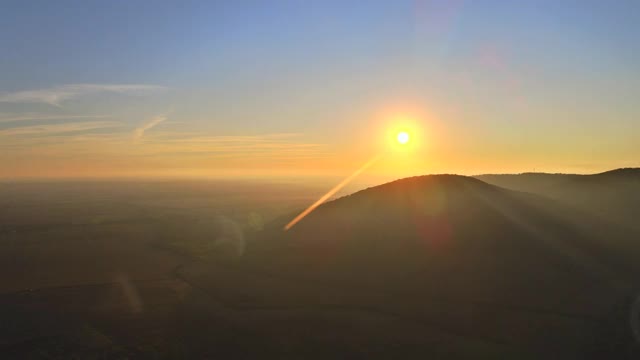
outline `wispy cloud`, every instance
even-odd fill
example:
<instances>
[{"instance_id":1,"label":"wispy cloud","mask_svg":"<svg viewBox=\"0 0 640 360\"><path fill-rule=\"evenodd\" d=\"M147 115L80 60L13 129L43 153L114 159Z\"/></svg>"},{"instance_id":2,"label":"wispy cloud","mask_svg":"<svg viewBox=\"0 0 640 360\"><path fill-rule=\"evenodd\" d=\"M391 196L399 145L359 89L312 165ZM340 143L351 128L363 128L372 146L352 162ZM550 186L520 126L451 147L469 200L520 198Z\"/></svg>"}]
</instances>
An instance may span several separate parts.
<instances>
[{"instance_id":1,"label":"wispy cloud","mask_svg":"<svg viewBox=\"0 0 640 360\"><path fill-rule=\"evenodd\" d=\"M321 144L300 142L300 134L290 133L279 133L255 135L229 135L207 136L195 136L191 134L181 134L162 132L151 135L146 139L144 151L145 155L175 154L209 155L218 158L247 157L254 158L265 157L318 156L326 153L326 147Z\"/></svg>"},{"instance_id":2,"label":"wispy cloud","mask_svg":"<svg viewBox=\"0 0 640 360\"><path fill-rule=\"evenodd\" d=\"M0 130L0 136L12 136L35 135L45 135L66 133L91 130L97 129L118 127L122 125L122 123L110 121L95 121L93 122L88 122L68 123L44 125L26 126L10 128L11 129Z\"/></svg>"},{"instance_id":3,"label":"wispy cloud","mask_svg":"<svg viewBox=\"0 0 640 360\"><path fill-rule=\"evenodd\" d=\"M281 142L285 143L289 141L293 141L302 135L298 133L278 133L255 135L227 135L199 136L188 133L180 133L176 134L170 133L160 133L153 138L166 143L201 143L205 144L220 143L266 143Z\"/></svg>"},{"instance_id":4,"label":"wispy cloud","mask_svg":"<svg viewBox=\"0 0 640 360\"><path fill-rule=\"evenodd\" d=\"M102 93L106 92L130 95L145 95L167 89L164 87L155 85L141 84L69 84L50 88L15 92L0 94L0 102L19 103L43 103L59 107L63 102L89 94Z\"/></svg>"},{"instance_id":5,"label":"wispy cloud","mask_svg":"<svg viewBox=\"0 0 640 360\"><path fill-rule=\"evenodd\" d=\"M32 113L26 113L24 114L0 114L0 123L24 121L51 120L79 119L109 118L113 116L107 115L52 115Z\"/></svg>"},{"instance_id":6,"label":"wispy cloud","mask_svg":"<svg viewBox=\"0 0 640 360\"><path fill-rule=\"evenodd\" d=\"M145 132L150 129L165 121L167 117L162 115L161 116L157 116L151 119L134 130L133 134L134 140L139 140L143 137Z\"/></svg>"}]
</instances>

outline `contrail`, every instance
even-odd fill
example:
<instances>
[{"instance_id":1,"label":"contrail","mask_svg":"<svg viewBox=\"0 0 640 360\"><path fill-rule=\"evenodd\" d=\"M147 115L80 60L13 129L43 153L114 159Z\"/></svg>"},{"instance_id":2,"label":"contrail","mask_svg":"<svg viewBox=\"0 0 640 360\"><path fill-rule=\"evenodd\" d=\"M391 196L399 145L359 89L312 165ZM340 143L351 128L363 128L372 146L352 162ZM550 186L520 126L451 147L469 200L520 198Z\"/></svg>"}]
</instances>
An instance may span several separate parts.
<instances>
[{"instance_id":1,"label":"contrail","mask_svg":"<svg viewBox=\"0 0 640 360\"><path fill-rule=\"evenodd\" d=\"M143 137L145 132L156 126L167 119L167 116L161 115L162 116L157 116L153 118L152 119L141 126L135 129L133 133L134 140L139 140Z\"/></svg>"},{"instance_id":2,"label":"contrail","mask_svg":"<svg viewBox=\"0 0 640 360\"><path fill-rule=\"evenodd\" d=\"M284 231L288 230L332 196L350 182L356 177L364 171L375 163L382 155L378 155L373 158L366 163L349 176L342 181L333 188L305 210L302 212L284 227Z\"/></svg>"}]
</instances>

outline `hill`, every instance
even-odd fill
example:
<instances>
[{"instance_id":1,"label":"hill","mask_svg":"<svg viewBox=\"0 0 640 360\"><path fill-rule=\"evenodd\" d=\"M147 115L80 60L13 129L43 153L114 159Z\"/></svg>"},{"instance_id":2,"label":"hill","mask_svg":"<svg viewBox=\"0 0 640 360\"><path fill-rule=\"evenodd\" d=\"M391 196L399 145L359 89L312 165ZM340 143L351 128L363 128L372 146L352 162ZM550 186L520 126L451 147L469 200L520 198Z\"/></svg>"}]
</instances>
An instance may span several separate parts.
<instances>
[{"instance_id":1,"label":"hill","mask_svg":"<svg viewBox=\"0 0 640 360\"><path fill-rule=\"evenodd\" d=\"M283 301L328 302L334 306L370 308L425 322L449 331L498 343L521 350L523 354L561 354L566 358L595 358L626 347L619 344L629 336L626 302L634 294L639 250L629 233L588 214L538 196L503 189L472 178L454 175L438 175L408 178L361 191L322 205L288 232L282 233L282 227L289 218L273 222L260 239L255 239L238 268L292 283L281 288L270 288L267 295L245 294L261 305ZM220 292L233 293L234 284L221 286L209 277L209 285ZM324 295L306 296L309 292L319 292ZM625 314L620 321L618 310Z\"/></svg>"}]
</instances>

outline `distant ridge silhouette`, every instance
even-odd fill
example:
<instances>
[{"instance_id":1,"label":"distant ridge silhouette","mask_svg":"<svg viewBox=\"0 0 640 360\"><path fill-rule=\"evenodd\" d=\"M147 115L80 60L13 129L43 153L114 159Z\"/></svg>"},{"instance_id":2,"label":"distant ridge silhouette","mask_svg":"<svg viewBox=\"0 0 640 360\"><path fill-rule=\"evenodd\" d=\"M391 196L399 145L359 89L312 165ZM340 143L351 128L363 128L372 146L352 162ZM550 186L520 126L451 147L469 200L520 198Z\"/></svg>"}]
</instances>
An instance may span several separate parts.
<instances>
[{"instance_id":1,"label":"distant ridge silhouette","mask_svg":"<svg viewBox=\"0 0 640 360\"><path fill-rule=\"evenodd\" d=\"M480 175L475 177L481 180L504 188L532 193L544 196L591 213L604 217L610 222L640 230L640 225L637 220L637 216L640 212L640 168L621 168L590 175L564 174L528 173L518 174L502 174Z\"/></svg>"}]
</instances>

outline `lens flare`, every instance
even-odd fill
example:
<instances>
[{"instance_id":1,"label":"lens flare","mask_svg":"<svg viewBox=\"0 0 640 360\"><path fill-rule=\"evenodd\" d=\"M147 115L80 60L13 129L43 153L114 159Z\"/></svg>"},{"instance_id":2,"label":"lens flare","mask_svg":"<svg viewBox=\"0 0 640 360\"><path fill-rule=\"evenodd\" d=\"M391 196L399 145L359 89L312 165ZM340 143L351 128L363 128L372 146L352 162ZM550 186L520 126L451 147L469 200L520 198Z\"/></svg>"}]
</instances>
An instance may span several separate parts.
<instances>
[{"instance_id":1,"label":"lens flare","mask_svg":"<svg viewBox=\"0 0 640 360\"><path fill-rule=\"evenodd\" d=\"M374 157L358 169L348 177L338 184L314 203L297 216L292 220L284 227L284 231L288 230L327 200L350 182L380 159L381 155L379 155Z\"/></svg>"}]
</instances>

